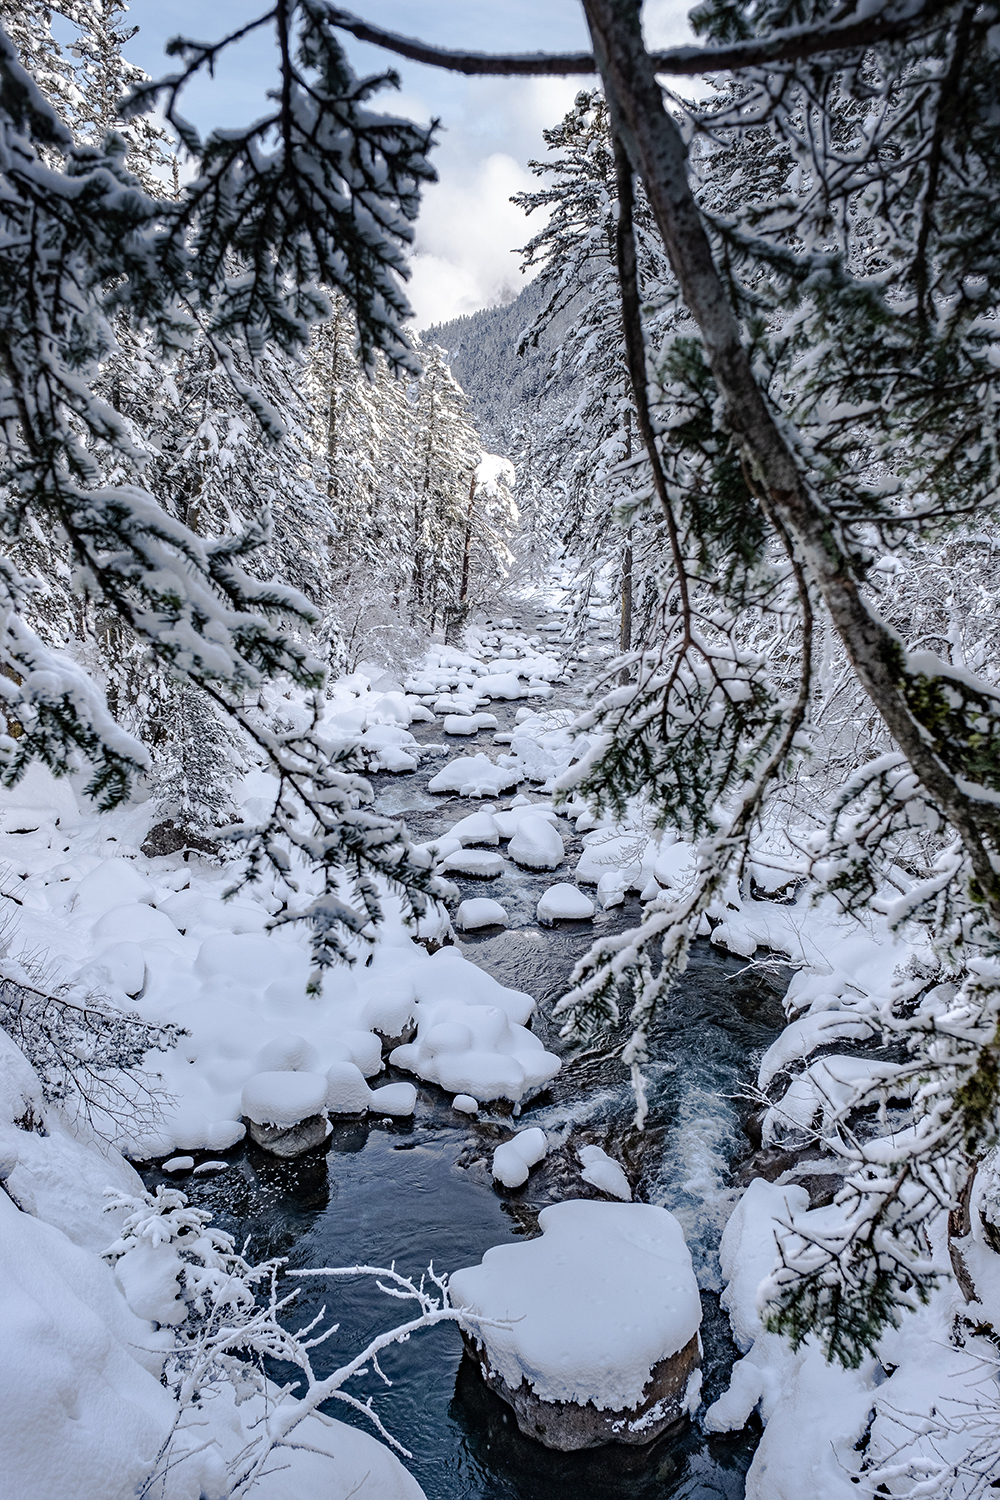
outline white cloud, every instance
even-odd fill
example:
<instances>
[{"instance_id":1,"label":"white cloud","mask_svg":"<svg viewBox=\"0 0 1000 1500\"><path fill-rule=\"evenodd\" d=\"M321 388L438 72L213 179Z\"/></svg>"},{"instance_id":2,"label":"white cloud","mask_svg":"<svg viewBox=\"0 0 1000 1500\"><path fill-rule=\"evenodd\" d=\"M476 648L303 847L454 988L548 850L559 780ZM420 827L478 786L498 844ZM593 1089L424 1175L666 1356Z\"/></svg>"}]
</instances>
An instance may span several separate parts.
<instances>
[{"instance_id":1,"label":"white cloud","mask_svg":"<svg viewBox=\"0 0 1000 1500\"><path fill-rule=\"evenodd\" d=\"M415 310L417 326L426 326L489 305L523 284L515 251L529 239L541 222L510 203L511 195L540 185L525 163L530 159L544 159L546 152L541 130L558 122L570 107L579 82L548 79L479 79L466 82L444 115L440 145L433 155L440 182L426 189L416 231L412 278L406 290ZM394 101L400 112L426 118L429 112L423 99L407 94Z\"/></svg>"}]
</instances>

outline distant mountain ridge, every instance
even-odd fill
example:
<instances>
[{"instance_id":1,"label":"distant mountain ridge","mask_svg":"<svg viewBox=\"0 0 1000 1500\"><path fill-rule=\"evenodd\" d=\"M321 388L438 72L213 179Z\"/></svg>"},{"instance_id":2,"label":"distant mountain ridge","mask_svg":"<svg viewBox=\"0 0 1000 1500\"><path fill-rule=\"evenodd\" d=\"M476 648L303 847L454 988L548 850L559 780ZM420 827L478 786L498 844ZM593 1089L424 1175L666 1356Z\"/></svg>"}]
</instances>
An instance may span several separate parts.
<instances>
[{"instance_id":1,"label":"distant mountain ridge","mask_svg":"<svg viewBox=\"0 0 1000 1500\"><path fill-rule=\"evenodd\" d=\"M569 318L564 314L544 331L537 345L518 355L521 334L533 323L545 305L546 293L538 278L527 285L513 301L459 317L421 330L421 339L446 349L451 372L470 400L470 414L484 440L504 452L512 432L558 392L563 393L573 382L563 377L552 378L552 358Z\"/></svg>"}]
</instances>

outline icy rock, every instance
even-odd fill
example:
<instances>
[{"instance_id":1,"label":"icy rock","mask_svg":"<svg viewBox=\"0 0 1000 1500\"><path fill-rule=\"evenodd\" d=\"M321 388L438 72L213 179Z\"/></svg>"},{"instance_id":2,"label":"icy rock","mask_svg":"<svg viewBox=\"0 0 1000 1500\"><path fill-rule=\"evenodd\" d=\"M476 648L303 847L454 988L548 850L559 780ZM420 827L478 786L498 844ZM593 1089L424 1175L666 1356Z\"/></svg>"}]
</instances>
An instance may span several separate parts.
<instances>
[{"instance_id":1,"label":"icy rock","mask_svg":"<svg viewBox=\"0 0 1000 1500\"><path fill-rule=\"evenodd\" d=\"M138 943L131 941L116 942L103 951L93 963L87 966L88 973L99 969L113 985L118 987L131 997L137 997L144 988L146 977L145 957Z\"/></svg>"},{"instance_id":2,"label":"icy rock","mask_svg":"<svg viewBox=\"0 0 1000 1500\"><path fill-rule=\"evenodd\" d=\"M323 1101L332 1114L361 1114L369 1108L372 1093L360 1068L351 1061L334 1061L328 1069L326 1076L327 1086Z\"/></svg>"},{"instance_id":3,"label":"icy rock","mask_svg":"<svg viewBox=\"0 0 1000 1500\"><path fill-rule=\"evenodd\" d=\"M249 1134L255 1143L273 1155L287 1159L294 1158L323 1144L332 1129L325 1113L316 1113L292 1126L262 1125L250 1121Z\"/></svg>"},{"instance_id":4,"label":"icy rock","mask_svg":"<svg viewBox=\"0 0 1000 1500\"><path fill-rule=\"evenodd\" d=\"M651 1205L572 1200L545 1207L539 1216L540 1238L488 1249L480 1266L455 1271L450 1282L454 1304L482 1317L508 1320L505 1327L466 1327L465 1340L491 1388L513 1407L520 1430L548 1446L565 1451L611 1443L646 1444L682 1417L698 1399L701 1307L698 1287L679 1223L667 1210Z\"/></svg>"},{"instance_id":5,"label":"icy rock","mask_svg":"<svg viewBox=\"0 0 1000 1500\"><path fill-rule=\"evenodd\" d=\"M583 920L593 917L595 910L594 903L577 887L569 883L559 883L547 889L537 904L537 920L544 925L550 925L557 920Z\"/></svg>"},{"instance_id":6,"label":"icy rock","mask_svg":"<svg viewBox=\"0 0 1000 1500\"><path fill-rule=\"evenodd\" d=\"M466 1094L457 1094L453 1100L453 1108L460 1112L468 1114L474 1114L478 1113L479 1107L478 1101L470 1095Z\"/></svg>"},{"instance_id":7,"label":"icy rock","mask_svg":"<svg viewBox=\"0 0 1000 1500\"><path fill-rule=\"evenodd\" d=\"M522 778L520 769L495 765L484 753L473 756L457 758L444 767L428 784L428 790L433 793L456 793L462 796L472 797L497 796L517 785Z\"/></svg>"},{"instance_id":8,"label":"icy rock","mask_svg":"<svg viewBox=\"0 0 1000 1500\"><path fill-rule=\"evenodd\" d=\"M309 974L309 960L304 951L274 937L255 934L219 934L202 941L194 966L196 974L202 979L217 980L252 993L260 993L272 983L277 983L304 996Z\"/></svg>"},{"instance_id":9,"label":"icy rock","mask_svg":"<svg viewBox=\"0 0 1000 1500\"><path fill-rule=\"evenodd\" d=\"M242 1113L254 1124L263 1125L292 1126L321 1111L325 1106L329 1086L327 1075L305 1071L268 1071L255 1074L244 1086L242 1092Z\"/></svg>"},{"instance_id":10,"label":"icy rock","mask_svg":"<svg viewBox=\"0 0 1000 1500\"><path fill-rule=\"evenodd\" d=\"M505 860L499 854L479 849L463 849L448 856L441 864L441 871L486 879L496 878L503 873Z\"/></svg>"},{"instance_id":11,"label":"icy rock","mask_svg":"<svg viewBox=\"0 0 1000 1500\"><path fill-rule=\"evenodd\" d=\"M186 1155L174 1157L162 1164L161 1170L167 1173L176 1173L193 1170L194 1165L194 1158Z\"/></svg>"},{"instance_id":12,"label":"icy rock","mask_svg":"<svg viewBox=\"0 0 1000 1500\"><path fill-rule=\"evenodd\" d=\"M584 1181L610 1196L625 1202L632 1202L631 1187L621 1166L598 1146L591 1145L581 1148L577 1153L583 1169L581 1175Z\"/></svg>"},{"instance_id":13,"label":"icy rock","mask_svg":"<svg viewBox=\"0 0 1000 1500\"><path fill-rule=\"evenodd\" d=\"M484 809L472 814L458 821L448 831L448 838L458 840L461 846L484 845L494 846L498 845L500 837L494 815Z\"/></svg>"},{"instance_id":14,"label":"icy rock","mask_svg":"<svg viewBox=\"0 0 1000 1500\"><path fill-rule=\"evenodd\" d=\"M407 1117L414 1113L417 1094L416 1088L411 1084L404 1081L384 1085L371 1091L370 1098L370 1108L374 1113L398 1117Z\"/></svg>"},{"instance_id":15,"label":"icy rock","mask_svg":"<svg viewBox=\"0 0 1000 1500\"><path fill-rule=\"evenodd\" d=\"M462 931L471 931L490 926L506 926L509 919L505 908L499 903L487 898L474 898L462 902L457 911L454 924Z\"/></svg>"},{"instance_id":16,"label":"icy rock","mask_svg":"<svg viewBox=\"0 0 1000 1500\"><path fill-rule=\"evenodd\" d=\"M269 914L261 907L244 903L219 901L206 896L203 891L186 890L157 902L157 909L165 913L177 927L187 935L202 939L216 932L245 933L262 933L266 928Z\"/></svg>"},{"instance_id":17,"label":"icy rock","mask_svg":"<svg viewBox=\"0 0 1000 1500\"><path fill-rule=\"evenodd\" d=\"M528 814L519 820L516 832L512 838L508 847L509 856L519 865L532 869L553 869L562 862L565 852L561 834L546 819Z\"/></svg>"},{"instance_id":18,"label":"icy rock","mask_svg":"<svg viewBox=\"0 0 1000 1500\"><path fill-rule=\"evenodd\" d=\"M504 1186L512 1189L522 1186L528 1179L529 1169L545 1157L548 1147L544 1132L539 1127L533 1127L517 1133L513 1139L498 1146L493 1155L492 1176Z\"/></svg>"}]
</instances>

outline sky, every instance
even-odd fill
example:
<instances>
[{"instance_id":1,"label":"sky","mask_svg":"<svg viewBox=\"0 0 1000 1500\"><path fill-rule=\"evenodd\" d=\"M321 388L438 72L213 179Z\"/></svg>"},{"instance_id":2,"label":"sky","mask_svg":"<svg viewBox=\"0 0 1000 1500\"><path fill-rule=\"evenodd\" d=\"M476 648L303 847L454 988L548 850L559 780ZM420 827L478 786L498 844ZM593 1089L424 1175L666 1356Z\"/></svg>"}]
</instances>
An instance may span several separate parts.
<instances>
[{"instance_id":1,"label":"sky","mask_svg":"<svg viewBox=\"0 0 1000 1500\"><path fill-rule=\"evenodd\" d=\"M512 194L539 185L526 162L545 156L542 129L560 120L587 79L469 79L397 58L344 35L344 43L355 70L363 74L394 68L400 74L401 91L378 94L372 106L423 122L440 117L443 126L433 160L440 182L426 189L416 235L408 293L420 328L502 301L524 285L515 251L535 233L536 223L508 201ZM356 0L352 8L376 25L443 45L489 51L575 50L588 47L588 37L579 0ZM162 51L168 38L179 33L203 41L217 39L269 8L262 0L180 0L130 0L129 21L140 29L125 50L131 60L154 76L176 66ZM244 124L261 114L276 70L272 33L265 32L242 43L221 61L215 79L196 83L185 96L183 111L203 132L214 126ZM668 46L691 39L686 15L690 0L645 0L644 25L650 46Z\"/></svg>"}]
</instances>

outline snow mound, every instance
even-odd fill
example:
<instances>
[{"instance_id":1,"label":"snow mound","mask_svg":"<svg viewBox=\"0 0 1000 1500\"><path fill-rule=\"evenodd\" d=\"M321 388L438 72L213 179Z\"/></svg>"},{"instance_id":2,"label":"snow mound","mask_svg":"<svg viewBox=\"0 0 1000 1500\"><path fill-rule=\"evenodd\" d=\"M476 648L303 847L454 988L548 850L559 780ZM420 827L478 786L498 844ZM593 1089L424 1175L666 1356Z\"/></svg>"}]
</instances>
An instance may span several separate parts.
<instances>
[{"instance_id":1,"label":"snow mound","mask_svg":"<svg viewBox=\"0 0 1000 1500\"><path fill-rule=\"evenodd\" d=\"M594 903L574 885L564 882L555 885L547 889L537 904L537 920L544 925L550 925L557 920L583 920L593 917L595 910Z\"/></svg>"},{"instance_id":2,"label":"snow mound","mask_svg":"<svg viewBox=\"0 0 1000 1500\"><path fill-rule=\"evenodd\" d=\"M366 1078L378 1074L382 1069L382 1042L371 1030L351 1029L341 1033L331 1048L333 1055L340 1061L346 1061L355 1065Z\"/></svg>"},{"instance_id":3,"label":"snow mound","mask_svg":"<svg viewBox=\"0 0 1000 1500\"><path fill-rule=\"evenodd\" d=\"M333 1062L328 1069L325 1081L327 1085L320 1109L325 1105L332 1113L351 1114L367 1111L373 1095L360 1069L353 1062L341 1060Z\"/></svg>"},{"instance_id":4,"label":"snow mound","mask_svg":"<svg viewBox=\"0 0 1000 1500\"><path fill-rule=\"evenodd\" d=\"M543 1159L547 1152L548 1146L544 1132L536 1126L519 1132L513 1139L497 1147L493 1155L492 1176L504 1186L512 1189L523 1185L528 1179L529 1169Z\"/></svg>"},{"instance_id":5,"label":"snow mound","mask_svg":"<svg viewBox=\"0 0 1000 1500\"><path fill-rule=\"evenodd\" d=\"M549 805L542 803L532 803L527 800L518 798L508 811L494 814L494 824L501 840L511 839L516 833L519 823L526 816L543 819L558 828L558 815Z\"/></svg>"},{"instance_id":6,"label":"snow mound","mask_svg":"<svg viewBox=\"0 0 1000 1500\"><path fill-rule=\"evenodd\" d=\"M517 785L522 778L522 774L517 768L497 766L483 752L474 756L457 758L444 767L428 782L428 791L435 793L456 793L462 796L471 797L497 796Z\"/></svg>"},{"instance_id":7,"label":"snow mound","mask_svg":"<svg viewBox=\"0 0 1000 1500\"><path fill-rule=\"evenodd\" d=\"M497 853L480 849L462 849L447 856L441 863L439 867L441 871L486 879L496 878L502 874L504 869L504 859Z\"/></svg>"},{"instance_id":8,"label":"snow mound","mask_svg":"<svg viewBox=\"0 0 1000 1500\"><path fill-rule=\"evenodd\" d=\"M257 1125L292 1126L320 1112L325 1106L329 1084L326 1075L310 1072L273 1071L258 1073L248 1080L242 1091L242 1112Z\"/></svg>"},{"instance_id":9,"label":"snow mound","mask_svg":"<svg viewBox=\"0 0 1000 1500\"><path fill-rule=\"evenodd\" d=\"M490 811L482 809L456 822L448 831L447 838L456 839L462 847L477 845L497 846L500 838L495 817Z\"/></svg>"},{"instance_id":10,"label":"snow mound","mask_svg":"<svg viewBox=\"0 0 1000 1500\"><path fill-rule=\"evenodd\" d=\"M454 1094L467 1093L481 1102L503 1097L517 1103L527 1091L548 1082L559 1071L560 1063L524 1025L534 1008L532 997L506 988L451 947L442 949L415 970L417 1033L415 1041L399 1046L390 1055L390 1062Z\"/></svg>"},{"instance_id":11,"label":"snow mound","mask_svg":"<svg viewBox=\"0 0 1000 1500\"><path fill-rule=\"evenodd\" d=\"M492 673L481 676L477 685L482 696L510 701L525 697L528 690L515 671L508 673Z\"/></svg>"},{"instance_id":12,"label":"snow mound","mask_svg":"<svg viewBox=\"0 0 1000 1500\"><path fill-rule=\"evenodd\" d=\"M455 924L461 931L470 931L493 925L506 926L509 920L507 910L499 903L487 898L476 898L462 901L455 916Z\"/></svg>"},{"instance_id":13,"label":"snow mound","mask_svg":"<svg viewBox=\"0 0 1000 1500\"><path fill-rule=\"evenodd\" d=\"M582 1147L577 1153L583 1169L581 1175L583 1180L603 1192L624 1202L632 1202L632 1194L629 1182L620 1164L595 1145Z\"/></svg>"},{"instance_id":14,"label":"snow mound","mask_svg":"<svg viewBox=\"0 0 1000 1500\"><path fill-rule=\"evenodd\" d=\"M96 918L118 907L140 903L151 903L155 898L154 887L129 860L116 858L104 861L80 880L72 902L72 913Z\"/></svg>"},{"instance_id":15,"label":"snow mound","mask_svg":"<svg viewBox=\"0 0 1000 1500\"><path fill-rule=\"evenodd\" d=\"M457 1094L452 1102L454 1109L460 1112L468 1114L477 1114L479 1108L478 1101L468 1094Z\"/></svg>"},{"instance_id":16,"label":"snow mound","mask_svg":"<svg viewBox=\"0 0 1000 1500\"><path fill-rule=\"evenodd\" d=\"M373 1113L406 1118L414 1113L417 1095L416 1087L406 1082L398 1082L384 1085L371 1091L370 1096L370 1108Z\"/></svg>"},{"instance_id":17,"label":"snow mound","mask_svg":"<svg viewBox=\"0 0 1000 1500\"><path fill-rule=\"evenodd\" d=\"M617 1204L572 1200L545 1207L539 1216L541 1238L488 1249L480 1266L455 1271L449 1283L455 1304L483 1317L513 1320L507 1326L478 1329L475 1336L485 1345L491 1364L513 1390L525 1379L539 1398L552 1402L593 1403L600 1410L621 1410L638 1405L654 1365L683 1348L699 1330L702 1303L680 1224L667 1210L648 1204Z\"/></svg>"},{"instance_id":18,"label":"snow mound","mask_svg":"<svg viewBox=\"0 0 1000 1500\"><path fill-rule=\"evenodd\" d=\"M444 733L451 736L470 736L477 733L481 727L478 721L478 716L470 713L466 715L456 714L449 714L444 717L442 727Z\"/></svg>"},{"instance_id":19,"label":"snow mound","mask_svg":"<svg viewBox=\"0 0 1000 1500\"><path fill-rule=\"evenodd\" d=\"M546 819L528 814L520 819L517 829L508 846L508 854L519 865L532 869L553 869L563 861L565 851L561 834Z\"/></svg>"}]
</instances>

